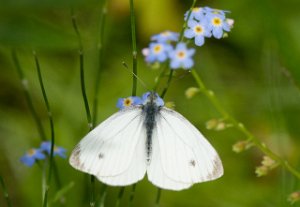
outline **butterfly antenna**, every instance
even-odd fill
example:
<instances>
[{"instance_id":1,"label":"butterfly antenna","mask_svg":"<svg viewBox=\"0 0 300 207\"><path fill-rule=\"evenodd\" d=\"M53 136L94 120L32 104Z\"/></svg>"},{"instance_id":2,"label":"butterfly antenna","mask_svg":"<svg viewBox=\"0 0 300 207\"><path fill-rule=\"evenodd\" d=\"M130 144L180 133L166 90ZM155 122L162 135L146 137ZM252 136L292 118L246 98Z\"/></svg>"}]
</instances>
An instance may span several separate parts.
<instances>
[{"instance_id":1,"label":"butterfly antenna","mask_svg":"<svg viewBox=\"0 0 300 207\"><path fill-rule=\"evenodd\" d=\"M128 72L132 74L136 79L137 77L137 79L144 88L146 91L150 91L146 84L145 83L145 82L140 79L136 74L131 71L126 63L126 62L123 61L122 64L123 65L125 69L127 69Z\"/></svg>"}]
</instances>

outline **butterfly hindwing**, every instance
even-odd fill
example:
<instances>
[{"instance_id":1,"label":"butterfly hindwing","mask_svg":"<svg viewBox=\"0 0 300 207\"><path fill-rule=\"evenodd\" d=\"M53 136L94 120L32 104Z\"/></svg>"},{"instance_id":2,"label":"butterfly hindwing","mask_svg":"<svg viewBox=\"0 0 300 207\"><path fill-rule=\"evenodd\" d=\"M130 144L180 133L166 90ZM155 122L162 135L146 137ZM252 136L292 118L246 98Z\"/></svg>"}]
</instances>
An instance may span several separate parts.
<instances>
[{"instance_id":1,"label":"butterfly hindwing","mask_svg":"<svg viewBox=\"0 0 300 207\"><path fill-rule=\"evenodd\" d=\"M177 181L174 180L169 177L168 176L163 169L162 161L161 152L159 145L157 133L157 127L155 127L153 133L152 148L153 148L150 165L148 166L147 171L148 178L150 182L162 189L179 190L188 188L193 184L191 183L185 183Z\"/></svg>"}]
</instances>

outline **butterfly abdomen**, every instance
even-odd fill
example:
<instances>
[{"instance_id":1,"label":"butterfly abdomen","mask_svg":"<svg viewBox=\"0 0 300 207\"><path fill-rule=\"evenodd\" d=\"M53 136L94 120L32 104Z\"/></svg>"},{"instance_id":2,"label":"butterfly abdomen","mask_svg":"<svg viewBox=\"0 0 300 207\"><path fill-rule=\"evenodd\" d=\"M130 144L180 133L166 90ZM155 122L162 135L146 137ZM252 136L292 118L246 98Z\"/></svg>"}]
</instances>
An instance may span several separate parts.
<instances>
[{"instance_id":1,"label":"butterfly abdomen","mask_svg":"<svg viewBox=\"0 0 300 207\"><path fill-rule=\"evenodd\" d=\"M144 105L143 110L143 111L145 115L145 119L144 123L146 130L146 138L147 136L146 143L146 148L147 158L147 162L150 163L152 148L152 137L153 131L156 121L156 115L159 110L159 108L155 103L151 103L151 102Z\"/></svg>"}]
</instances>

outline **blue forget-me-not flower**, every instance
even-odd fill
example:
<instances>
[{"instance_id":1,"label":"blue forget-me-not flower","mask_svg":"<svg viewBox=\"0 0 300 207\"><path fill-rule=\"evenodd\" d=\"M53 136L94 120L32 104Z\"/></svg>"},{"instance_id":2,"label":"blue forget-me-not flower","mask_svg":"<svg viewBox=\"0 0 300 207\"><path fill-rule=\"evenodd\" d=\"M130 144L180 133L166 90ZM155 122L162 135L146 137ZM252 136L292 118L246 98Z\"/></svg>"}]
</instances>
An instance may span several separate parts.
<instances>
[{"instance_id":1,"label":"blue forget-me-not flower","mask_svg":"<svg viewBox=\"0 0 300 207\"><path fill-rule=\"evenodd\" d=\"M165 31L163 32L152 36L151 39L152 41L163 42L163 43L173 41L178 41L179 35L180 34L175 32L169 31Z\"/></svg>"},{"instance_id":2,"label":"blue forget-me-not flower","mask_svg":"<svg viewBox=\"0 0 300 207\"><path fill-rule=\"evenodd\" d=\"M140 97L134 96L129 96L131 97L123 98L119 98L117 102L117 108L121 109L125 109L124 108L137 105L142 104L142 101Z\"/></svg>"},{"instance_id":3,"label":"blue forget-me-not flower","mask_svg":"<svg viewBox=\"0 0 300 207\"><path fill-rule=\"evenodd\" d=\"M192 10L191 15L188 21L188 27L189 27L185 33L185 37L188 38L194 38L192 30L195 28L195 33L197 30L199 35L200 33L200 27L195 27L196 22L198 22L204 30L206 34L205 37L210 37L212 36L207 33L211 33L213 37L219 39L223 37L224 31L229 32L232 25L230 25L228 19L226 19L226 13L228 13L228 11L220 10L207 7L201 8L203 7L197 7ZM198 46L202 46L204 42L204 40L203 35L199 37L196 40L196 34L195 36L195 44ZM185 20L187 17L188 12L185 13L185 14Z\"/></svg>"},{"instance_id":4,"label":"blue forget-me-not flower","mask_svg":"<svg viewBox=\"0 0 300 207\"><path fill-rule=\"evenodd\" d=\"M128 107L138 105L145 105L149 100L148 98L151 93L152 92L146 92L140 97L135 96L131 96L127 98L120 98L117 103L118 108L122 109ZM156 98L155 101L158 106L164 106L164 102L162 98L156 93L155 94Z\"/></svg>"},{"instance_id":5,"label":"blue forget-me-not flower","mask_svg":"<svg viewBox=\"0 0 300 207\"><path fill-rule=\"evenodd\" d=\"M205 9L201 7L194 7L191 12L191 14L189 20L200 20L204 18L205 13ZM184 20L188 20L187 19L189 12L188 10L184 15Z\"/></svg>"},{"instance_id":6,"label":"blue forget-me-not flower","mask_svg":"<svg viewBox=\"0 0 300 207\"><path fill-rule=\"evenodd\" d=\"M145 57L146 62L150 63L159 62L164 62L166 59L167 61L169 51L172 50L172 46L170 44L161 42L156 43L156 42L154 43L150 43L149 49L146 58Z\"/></svg>"},{"instance_id":7,"label":"blue forget-me-not flower","mask_svg":"<svg viewBox=\"0 0 300 207\"><path fill-rule=\"evenodd\" d=\"M66 149L63 148L55 145L54 146L53 156L56 156L57 155L63 158L66 158L65 152L66 154ZM40 149L48 153L49 156L51 152L51 142L49 141L45 141L44 143L43 141L40 147Z\"/></svg>"},{"instance_id":8,"label":"blue forget-me-not flower","mask_svg":"<svg viewBox=\"0 0 300 207\"><path fill-rule=\"evenodd\" d=\"M189 28L185 30L184 35L187 38L192 39L190 38L195 38L195 44L198 46L202 46L204 43L205 37L211 37L211 31L206 21L196 22L198 21L192 20L188 22L188 26Z\"/></svg>"},{"instance_id":9,"label":"blue forget-me-not flower","mask_svg":"<svg viewBox=\"0 0 300 207\"><path fill-rule=\"evenodd\" d=\"M218 13L212 13L214 12L207 14L207 18L208 24L212 32L212 34L215 38L219 39L222 38L223 34L223 31L229 32L230 30L230 26L226 20L225 14L224 12Z\"/></svg>"},{"instance_id":10,"label":"blue forget-me-not flower","mask_svg":"<svg viewBox=\"0 0 300 207\"><path fill-rule=\"evenodd\" d=\"M205 14L213 13L216 14L224 15L224 17L226 13L230 13L230 11L217 9L212 8L208 7L204 7L203 9L205 10Z\"/></svg>"},{"instance_id":11,"label":"blue forget-me-not flower","mask_svg":"<svg viewBox=\"0 0 300 207\"><path fill-rule=\"evenodd\" d=\"M42 149L37 149L33 148L29 150L28 150L26 154L20 158L20 161L27 166L31 167L37 160L42 160L46 158L45 153L44 155Z\"/></svg>"},{"instance_id":12,"label":"blue forget-me-not flower","mask_svg":"<svg viewBox=\"0 0 300 207\"><path fill-rule=\"evenodd\" d=\"M156 93L155 94L156 98L155 101L158 106L164 106L164 102L162 98ZM151 93L152 92L147 92L143 94L141 100L142 98L142 103L144 104L148 103L146 102L149 101L149 100L148 98Z\"/></svg>"},{"instance_id":13,"label":"blue forget-me-not flower","mask_svg":"<svg viewBox=\"0 0 300 207\"><path fill-rule=\"evenodd\" d=\"M192 58L195 52L195 49L192 48L190 49L187 48L186 44L181 42L182 43L178 43L174 51L170 52L170 57L171 61L170 65L171 69L176 69L180 68L189 69L194 65L194 62Z\"/></svg>"},{"instance_id":14,"label":"blue forget-me-not flower","mask_svg":"<svg viewBox=\"0 0 300 207\"><path fill-rule=\"evenodd\" d=\"M226 15L229 11L215 9L208 7L196 7L190 10L185 13L184 18L187 22L187 27L183 34L185 38L190 39L194 39L194 43L198 46L202 46L205 42L205 38L215 37L215 38L219 39L227 36L227 32L233 27L234 21L231 19L226 18ZM145 62L150 63L153 68L163 62L169 61L169 67L172 69L176 69L181 68L186 69L190 69L194 64L192 57L195 53L195 49L188 49L185 43L181 39L174 49L175 44L179 41L179 34L174 32L166 31L159 34L157 34L151 37L152 42L150 44L148 48L144 48L142 52L145 57ZM125 104L120 103L120 108ZM188 20L187 19L189 12L190 16Z\"/></svg>"}]
</instances>

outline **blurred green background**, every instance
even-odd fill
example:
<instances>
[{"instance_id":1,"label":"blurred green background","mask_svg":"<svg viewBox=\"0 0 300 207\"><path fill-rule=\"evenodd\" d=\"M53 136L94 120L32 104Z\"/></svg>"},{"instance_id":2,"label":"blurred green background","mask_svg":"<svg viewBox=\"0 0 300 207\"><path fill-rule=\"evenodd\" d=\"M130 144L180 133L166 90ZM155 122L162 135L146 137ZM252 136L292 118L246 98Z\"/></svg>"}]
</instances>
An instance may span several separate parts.
<instances>
[{"instance_id":1,"label":"blurred green background","mask_svg":"<svg viewBox=\"0 0 300 207\"><path fill-rule=\"evenodd\" d=\"M41 188L41 169L37 166L29 168L20 163L19 158L30 148L39 146L41 140L25 99L21 83L11 56L12 49L16 50L21 66L28 81L35 108L43 122L48 138L50 134L47 114L38 82L32 49L37 51L50 104L53 112L57 145L65 147L69 156L76 143L88 132L87 121L80 86L78 43L71 21L71 7L73 7L81 34L84 50L87 94L91 104L93 98L95 77L98 66L97 43L99 39L99 26L102 1L64 0L14 0L0 2L0 172L5 180L14 207L41 206L42 193ZM209 88L215 92L226 109L246 126L275 152L299 169L300 99L299 83L300 79L300 25L300 2L296 0L281 1L277 0L211 1L199 1L199 6L208 6L232 11L227 16L235 20L234 28L227 38L220 40L207 39L205 45L197 50L195 68ZM291 206L287 201L288 194L299 189L299 181L279 166L266 177L256 178L255 167L259 165L263 155L258 149L251 149L238 155L232 151L232 144L246 137L235 129L231 128L221 131L206 130L205 122L213 118L221 118L216 110L201 93L189 101L183 94L187 88L196 85L192 76L186 75L173 81L164 101L175 101L176 109L199 128L220 154L225 170L224 177L215 181L194 185L191 189L179 192L162 191L161 206L238 207L256 207ZM129 6L129 0L108 0L108 10L105 29L104 48L104 56L99 93L99 110L98 123L118 110L115 106L117 99L131 95L131 74L122 67L123 60L131 67L131 38ZM183 23L183 15L193 2L190 0L136 0L136 11L138 50L138 75L151 88L159 71L147 68L140 51L148 45L151 35L167 30L180 31ZM63 187L73 181L75 185L65 195L63 204L57 202L51 206L89 206L86 185L88 177L70 167L67 160L55 157ZM145 179L138 183L133 206L154 206L157 189ZM108 187L106 206L114 206L120 188ZM131 187L127 187L120 206L127 206ZM101 192L101 184L96 182L97 198ZM53 186L50 191L50 201L57 190ZM0 198L0 206L6 206L2 192ZM142 94L146 90L139 84L138 95Z\"/></svg>"}]
</instances>

